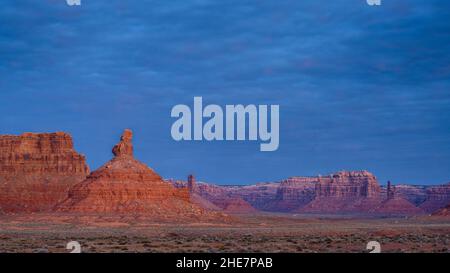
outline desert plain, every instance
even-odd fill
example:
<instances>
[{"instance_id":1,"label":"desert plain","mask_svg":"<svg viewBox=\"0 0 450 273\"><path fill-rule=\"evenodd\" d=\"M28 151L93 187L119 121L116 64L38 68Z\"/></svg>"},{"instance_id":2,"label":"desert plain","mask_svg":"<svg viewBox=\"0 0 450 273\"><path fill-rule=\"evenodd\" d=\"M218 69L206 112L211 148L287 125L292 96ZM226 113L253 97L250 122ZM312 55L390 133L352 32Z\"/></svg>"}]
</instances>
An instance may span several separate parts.
<instances>
[{"instance_id":1,"label":"desert plain","mask_svg":"<svg viewBox=\"0 0 450 273\"><path fill-rule=\"evenodd\" d=\"M79 242L83 253L131 253L174 252L227 253L231 252L254 253L272 253L277 252L300 253L346 252L359 253L370 252L366 248L368 241L376 241L380 243L382 252L405 252L410 253L421 252L450 253L450 219L440 217L388 218L354 218L350 216L305 215L261 213L248 215L234 215L222 223L199 222L195 223L155 223L139 216L107 217L86 216L80 217L47 215L3 216L0 220L0 252L12 253L16 252L37 253L69 253L65 246L71 241Z\"/></svg>"}]
</instances>

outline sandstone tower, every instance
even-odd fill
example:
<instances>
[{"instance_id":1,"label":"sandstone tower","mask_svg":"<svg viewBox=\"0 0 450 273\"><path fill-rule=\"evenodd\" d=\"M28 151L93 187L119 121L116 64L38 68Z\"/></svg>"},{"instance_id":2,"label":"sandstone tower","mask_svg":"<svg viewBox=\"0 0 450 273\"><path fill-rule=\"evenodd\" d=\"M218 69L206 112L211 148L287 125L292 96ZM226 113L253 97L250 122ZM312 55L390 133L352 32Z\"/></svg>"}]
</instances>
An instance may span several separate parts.
<instances>
[{"instance_id":1,"label":"sandstone tower","mask_svg":"<svg viewBox=\"0 0 450 273\"><path fill-rule=\"evenodd\" d=\"M388 181L387 184L387 199L391 199L394 198L395 190L395 188L391 185L391 181Z\"/></svg>"},{"instance_id":2,"label":"sandstone tower","mask_svg":"<svg viewBox=\"0 0 450 273\"><path fill-rule=\"evenodd\" d=\"M196 183L194 175L190 174L188 177L188 179L187 186L190 193L194 192L195 188L195 183Z\"/></svg>"}]
</instances>

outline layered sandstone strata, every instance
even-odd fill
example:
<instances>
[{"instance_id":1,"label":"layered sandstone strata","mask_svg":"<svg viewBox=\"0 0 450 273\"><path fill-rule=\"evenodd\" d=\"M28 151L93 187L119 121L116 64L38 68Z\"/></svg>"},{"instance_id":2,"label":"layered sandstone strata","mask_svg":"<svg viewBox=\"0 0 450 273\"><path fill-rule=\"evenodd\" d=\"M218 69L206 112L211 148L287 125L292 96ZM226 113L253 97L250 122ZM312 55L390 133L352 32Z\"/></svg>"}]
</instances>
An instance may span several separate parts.
<instances>
[{"instance_id":1,"label":"layered sandstone strata","mask_svg":"<svg viewBox=\"0 0 450 273\"><path fill-rule=\"evenodd\" d=\"M412 185L398 184L400 185L395 185L395 191L396 195L403 198L407 200L416 206L418 206L424 202L426 200L427 196L427 188L430 186ZM382 194L386 195L387 193L385 188L382 189Z\"/></svg>"},{"instance_id":2,"label":"layered sandstone strata","mask_svg":"<svg viewBox=\"0 0 450 273\"><path fill-rule=\"evenodd\" d=\"M380 187L376 177L368 171L342 171L337 173L326 176L320 176L315 187L315 197L311 202L302 207L297 210L298 212L317 213L364 213L369 211L376 207L381 202Z\"/></svg>"},{"instance_id":3,"label":"layered sandstone strata","mask_svg":"<svg viewBox=\"0 0 450 273\"><path fill-rule=\"evenodd\" d=\"M16 213L25 212L33 212L50 211L54 205L64 199L69 188L75 184L85 179L89 172L89 169L85 161L85 157L74 150L72 138L69 134L61 132L55 133L25 133L19 136L11 135L4 135L0 136L0 206L4 212L12 212Z\"/></svg>"},{"instance_id":4,"label":"layered sandstone strata","mask_svg":"<svg viewBox=\"0 0 450 273\"><path fill-rule=\"evenodd\" d=\"M231 188L237 187L235 186L221 186L204 183L196 183L193 175L189 175L187 182L183 181L177 181L169 180L176 188L186 188L189 190L191 201L206 209L223 211L227 213L250 213L258 211L253 206L236 194L234 192Z\"/></svg>"},{"instance_id":5,"label":"layered sandstone strata","mask_svg":"<svg viewBox=\"0 0 450 273\"><path fill-rule=\"evenodd\" d=\"M276 194L279 188L280 182L263 182L252 185L234 186L225 186L230 195L243 199L253 207L259 210L267 210L267 206L276 199Z\"/></svg>"},{"instance_id":6,"label":"layered sandstone strata","mask_svg":"<svg viewBox=\"0 0 450 273\"><path fill-rule=\"evenodd\" d=\"M427 188L427 197L425 201L420 205L420 209L421 208L427 212L431 213L436 211L441 208L445 207L446 205L450 203L450 183L449 183L442 185L434 186Z\"/></svg>"},{"instance_id":7,"label":"layered sandstone strata","mask_svg":"<svg viewBox=\"0 0 450 273\"><path fill-rule=\"evenodd\" d=\"M112 214L139 214L160 219L177 220L194 217L207 216L206 211L191 202L187 188L178 189L171 184L162 180L160 176L150 168L133 158L132 135L131 130L126 130L122 136L120 141L113 149L114 158L88 176L86 180L75 185L69 192L67 199L57 206L57 212L73 212L85 214L93 213Z\"/></svg>"},{"instance_id":8,"label":"layered sandstone strata","mask_svg":"<svg viewBox=\"0 0 450 273\"><path fill-rule=\"evenodd\" d=\"M392 186L389 182L389 189L380 186L375 176L367 171L343 171L326 176L308 177L294 177L278 182L269 182L243 186L218 185L201 182L197 183L190 183L183 181L169 181L177 187L191 189L191 198L195 197L195 202L204 207L223 210L226 205L226 200L236 200L241 199L254 208L264 211L283 212L318 213L329 213L333 214L350 213L369 215L412 215L425 213L416 204L423 202L425 191L428 187L403 185ZM247 205L240 201L233 205L236 209L240 203L245 210Z\"/></svg>"},{"instance_id":9,"label":"layered sandstone strata","mask_svg":"<svg viewBox=\"0 0 450 273\"><path fill-rule=\"evenodd\" d=\"M318 177L292 177L285 180L281 181L277 190L274 200L268 201L264 207L265 210L272 211L288 212L302 207L310 202L314 199L315 195L315 189L316 185L319 181Z\"/></svg>"},{"instance_id":10,"label":"layered sandstone strata","mask_svg":"<svg viewBox=\"0 0 450 273\"><path fill-rule=\"evenodd\" d=\"M325 197L336 197L345 199L348 198L362 198L360 197L369 198L378 198L380 194L380 186L375 176L371 173L367 171L340 171L340 172L327 176L319 177L318 182L316 185L316 196L320 198Z\"/></svg>"}]
</instances>

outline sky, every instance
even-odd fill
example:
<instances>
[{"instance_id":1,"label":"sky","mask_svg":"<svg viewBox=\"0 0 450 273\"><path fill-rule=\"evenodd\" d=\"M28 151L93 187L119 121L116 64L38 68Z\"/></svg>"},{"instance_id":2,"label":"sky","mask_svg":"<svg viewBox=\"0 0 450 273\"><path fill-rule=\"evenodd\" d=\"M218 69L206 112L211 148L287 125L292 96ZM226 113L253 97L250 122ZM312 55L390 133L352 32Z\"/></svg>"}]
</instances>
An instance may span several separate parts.
<instances>
[{"instance_id":1,"label":"sky","mask_svg":"<svg viewBox=\"0 0 450 273\"><path fill-rule=\"evenodd\" d=\"M91 170L96 169L112 157L111 148L118 140L125 127L134 130L135 156L166 178L182 179L192 172L199 180L222 184L246 184L284 179L291 176L323 175L341 170L368 170L375 174L381 183L439 184L450 180L450 2L445 0L382 0L382 6L368 6L365 0L340 0L328 1L306 0L232 0L222 1L192 0L150 1L138 0L116 1L81 0L81 6L68 6L64 0L17 1L3 0L0 12L0 134L64 131L73 135L76 150L85 155ZM260 141L178 141L172 139L170 129L175 119L170 116L171 108L178 104L193 105L193 96L203 96L203 104L255 104L280 105L280 146L276 152L260 152Z\"/></svg>"}]
</instances>

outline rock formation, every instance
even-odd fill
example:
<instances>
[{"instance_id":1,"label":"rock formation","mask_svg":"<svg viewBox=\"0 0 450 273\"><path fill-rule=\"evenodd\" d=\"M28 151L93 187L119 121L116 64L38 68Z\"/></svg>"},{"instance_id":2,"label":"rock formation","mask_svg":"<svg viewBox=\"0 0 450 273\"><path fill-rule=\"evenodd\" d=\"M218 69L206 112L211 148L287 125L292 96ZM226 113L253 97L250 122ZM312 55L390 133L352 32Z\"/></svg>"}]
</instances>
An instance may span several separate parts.
<instances>
[{"instance_id":1,"label":"rock formation","mask_svg":"<svg viewBox=\"0 0 450 273\"><path fill-rule=\"evenodd\" d=\"M248 213L257 212L257 210L250 204L238 195L232 190L235 186L221 186L204 183L196 183L194 175L189 175L187 182L181 181L169 180L176 188L187 188L190 194L191 201L196 204L208 210L219 211L223 211L227 213Z\"/></svg>"},{"instance_id":2,"label":"rock formation","mask_svg":"<svg viewBox=\"0 0 450 273\"><path fill-rule=\"evenodd\" d=\"M71 136L68 133L58 132L56 133L25 133L19 136L9 135L4 135L0 136L0 206L4 212L12 213L29 212L39 212L50 211L52 207L66 197L68 189L75 184L85 179L89 172L89 168L86 164L84 156L79 154L74 150Z\"/></svg>"},{"instance_id":3,"label":"rock formation","mask_svg":"<svg viewBox=\"0 0 450 273\"><path fill-rule=\"evenodd\" d=\"M218 185L201 182L196 183L193 177L187 179L191 182L169 180L178 188L190 188L192 193L190 198L203 207L223 210L226 205L226 200L234 198L235 205L240 204L244 207L249 207L244 203L236 200L241 199L252 207L262 211L308 213L349 213L373 215L401 215L424 214L423 210L416 207L426 199L426 186L399 185L393 186L390 182L387 187L381 187L374 175L366 171L343 171L326 176L308 177L292 177L280 182L268 182L242 186Z\"/></svg>"},{"instance_id":4,"label":"rock formation","mask_svg":"<svg viewBox=\"0 0 450 273\"><path fill-rule=\"evenodd\" d=\"M349 198L369 198L373 197L378 198L380 193L380 187L376 178L373 174L367 171L342 171L328 176L320 177L316 187L316 197L322 198L323 197L340 197L344 199Z\"/></svg>"},{"instance_id":5,"label":"rock formation","mask_svg":"<svg viewBox=\"0 0 450 273\"><path fill-rule=\"evenodd\" d=\"M203 182L199 182L195 188L197 193L207 199L213 202L216 200L221 200L227 197L231 197L240 198L247 202L253 207L259 210L266 210L266 207L275 199L276 193L279 187L279 182L271 182L259 183L252 185L219 185L211 184Z\"/></svg>"},{"instance_id":6,"label":"rock formation","mask_svg":"<svg viewBox=\"0 0 450 273\"><path fill-rule=\"evenodd\" d=\"M268 202L264 205L264 210L271 211L288 212L302 207L310 202L314 199L315 195L315 189L316 185L319 181L318 177L292 177L285 180L281 181L277 190L275 197L275 199Z\"/></svg>"},{"instance_id":7,"label":"rock formation","mask_svg":"<svg viewBox=\"0 0 450 273\"><path fill-rule=\"evenodd\" d=\"M395 185L395 195L403 198L407 200L416 206L418 206L424 202L426 200L427 196L426 190L429 186L408 185L403 184L399 184ZM384 188L382 190L382 194L386 194L387 196L387 190L388 189Z\"/></svg>"},{"instance_id":8,"label":"rock formation","mask_svg":"<svg viewBox=\"0 0 450 273\"><path fill-rule=\"evenodd\" d=\"M247 202L253 207L259 210L267 210L268 205L275 200L276 196L280 183L278 182L264 182L251 185L246 185L238 186L234 185L224 186L229 195L241 198Z\"/></svg>"},{"instance_id":9,"label":"rock formation","mask_svg":"<svg viewBox=\"0 0 450 273\"><path fill-rule=\"evenodd\" d=\"M188 176L187 187L189 191L190 192L194 192L195 190L196 185L195 184L195 178L192 174Z\"/></svg>"},{"instance_id":10,"label":"rock formation","mask_svg":"<svg viewBox=\"0 0 450 273\"><path fill-rule=\"evenodd\" d=\"M216 199L214 203L214 204L225 212L228 213L243 214L248 213L254 213L258 211L247 202L241 198L237 197L226 197L222 199Z\"/></svg>"},{"instance_id":11,"label":"rock formation","mask_svg":"<svg viewBox=\"0 0 450 273\"><path fill-rule=\"evenodd\" d=\"M171 184L176 188L183 189L187 188L189 193L190 201L198 206L207 210L214 211L222 211L222 209L217 206L216 205L200 195L195 191L196 187L195 177L193 175L189 175L188 178L187 183L186 181L169 179L165 181Z\"/></svg>"},{"instance_id":12,"label":"rock formation","mask_svg":"<svg viewBox=\"0 0 450 273\"><path fill-rule=\"evenodd\" d=\"M335 174L319 177L315 189L315 198L309 203L297 210L298 212L317 213L364 213L369 211L375 207L380 203L381 199L380 193L381 189L374 175L367 171L342 171Z\"/></svg>"},{"instance_id":13,"label":"rock formation","mask_svg":"<svg viewBox=\"0 0 450 273\"><path fill-rule=\"evenodd\" d=\"M422 214L425 212L423 210L415 206L410 202L403 198L398 196L394 196L394 197L384 200L374 211L374 213L385 215L395 216L398 215L417 215Z\"/></svg>"},{"instance_id":14,"label":"rock formation","mask_svg":"<svg viewBox=\"0 0 450 273\"><path fill-rule=\"evenodd\" d=\"M85 157L74 150L71 136L65 133L45 133L41 134L25 133L19 136L6 135L0 136L0 213L23 212L46 212L54 208L61 212L101 213L141 213L169 217L180 215L201 215L208 211L224 211L244 213L260 210L282 212L331 213L417 214L426 211L431 213L446 206L450 201L450 183L438 186L391 185L380 187L375 177L367 171L344 171L326 176L308 177L294 177L278 182L268 182L251 185L226 185L222 186L195 181L194 175L189 176L187 181L174 181L166 182L155 172L133 157L132 131L125 130L118 144L113 147L114 158L103 166L88 176L89 170L85 162Z\"/></svg>"},{"instance_id":15,"label":"rock formation","mask_svg":"<svg viewBox=\"0 0 450 273\"><path fill-rule=\"evenodd\" d=\"M391 184L391 181L388 181L387 184L387 189L386 196L387 194L387 199L392 199L394 196L394 190Z\"/></svg>"},{"instance_id":16,"label":"rock formation","mask_svg":"<svg viewBox=\"0 0 450 273\"><path fill-rule=\"evenodd\" d=\"M114 156L118 158L122 157L133 157L132 133L132 131L128 129L125 129L121 137L120 142L113 147L112 152Z\"/></svg>"},{"instance_id":17,"label":"rock formation","mask_svg":"<svg viewBox=\"0 0 450 273\"><path fill-rule=\"evenodd\" d=\"M316 196L313 201L297 210L298 212L331 213L345 213L368 214L389 215L393 216L402 215L409 215L424 214L423 210L417 207L413 204L399 195L397 195L397 188L388 181L384 197L381 193L381 188L375 176L367 171L353 171L351 172L340 172L324 177L320 177L315 190Z\"/></svg>"},{"instance_id":18,"label":"rock formation","mask_svg":"<svg viewBox=\"0 0 450 273\"><path fill-rule=\"evenodd\" d=\"M389 180L387 184L386 195L386 199L381 202L373 211L373 213L379 214L387 216L387 215L391 216L402 215L412 215L423 214L424 212L423 210L417 207L413 204L404 198L398 195L397 186L393 186Z\"/></svg>"},{"instance_id":19,"label":"rock formation","mask_svg":"<svg viewBox=\"0 0 450 273\"><path fill-rule=\"evenodd\" d=\"M164 220L178 220L201 217L207 219L210 214L190 201L189 193L186 188L179 189L166 182L155 172L144 164L133 158L132 135L131 130L126 130L123 134L120 141L113 149L114 158L88 176L86 180L75 185L69 192L67 199L57 206L56 210L60 212L73 212L85 214L93 213L112 214L137 214Z\"/></svg>"},{"instance_id":20,"label":"rock formation","mask_svg":"<svg viewBox=\"0 0 450 273\"><path fill-rule=\"evenodd\" d=\"M442 185L434 186L427 188L427 197L425 201L420 205L420 209L421 208L427 212L432 213L436 211L441 208L445 207L449 202L450 204L450 183L449 183Z\"/></svg>"}]
</instances>

